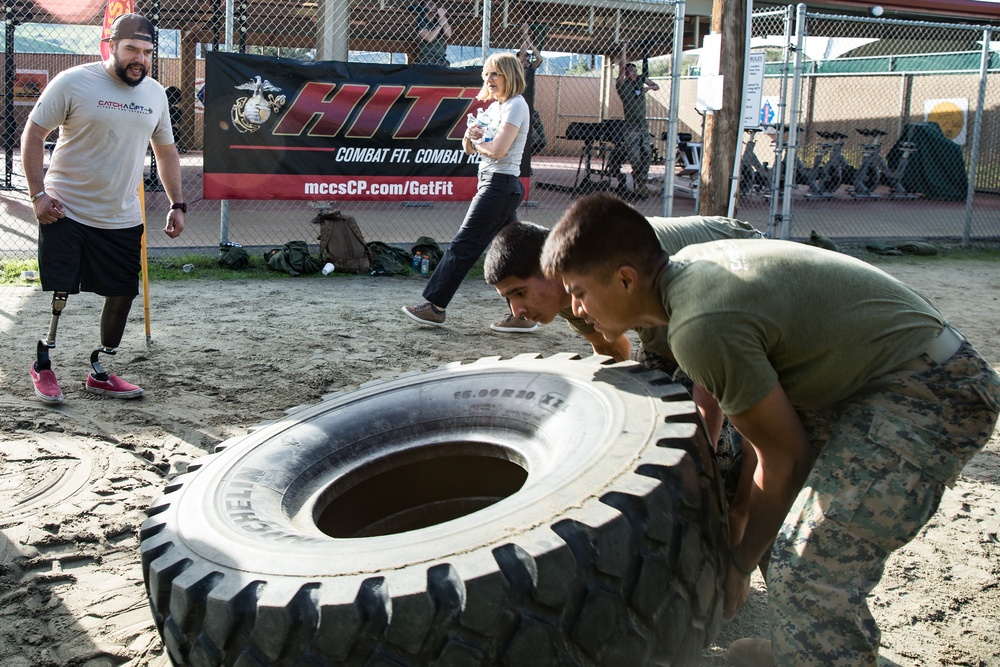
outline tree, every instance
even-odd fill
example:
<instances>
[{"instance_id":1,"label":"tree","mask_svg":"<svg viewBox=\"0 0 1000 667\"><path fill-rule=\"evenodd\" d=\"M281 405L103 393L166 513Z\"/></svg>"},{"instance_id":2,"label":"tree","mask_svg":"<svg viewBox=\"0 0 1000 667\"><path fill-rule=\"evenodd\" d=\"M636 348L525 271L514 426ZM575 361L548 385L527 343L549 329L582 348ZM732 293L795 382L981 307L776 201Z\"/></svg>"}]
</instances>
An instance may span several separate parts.
<instances>
[{"instance_id":1,"label":"tree","mask_svg":"<svg viewBox=\"0 0 1000 667\"><path fill-rule=\"evenodd\" d=\"M574 57L570 65L566 70L566 74L579 75L586 75L590 74L594 71L588 62L586 57Z\"/></svg>"}]
</instances>

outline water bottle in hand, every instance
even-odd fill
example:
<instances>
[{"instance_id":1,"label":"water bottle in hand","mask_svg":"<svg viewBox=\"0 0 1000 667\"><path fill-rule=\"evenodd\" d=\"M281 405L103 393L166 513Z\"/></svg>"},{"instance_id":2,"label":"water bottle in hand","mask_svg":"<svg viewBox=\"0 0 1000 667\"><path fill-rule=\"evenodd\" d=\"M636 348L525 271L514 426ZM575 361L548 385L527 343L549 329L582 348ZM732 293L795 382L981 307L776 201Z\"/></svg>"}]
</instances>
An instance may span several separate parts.
<instances>
[{"instance_id":1,"label":"water bottle in hand","mask_svg":"<svg viewBox=\"0 0 1000 667\"><path fill-rule=\"evenodd\" d=\"M487 142L492 140L492 136L487 136L487 132L489 128L489 120L485 113L483 108L479 108L475 118L470 112L467 116L467 127L477 126L481 128L483 132L482 138L478 140L473 140L473 143L479 144L477 143Z\"/></svg>"}]
</instances>

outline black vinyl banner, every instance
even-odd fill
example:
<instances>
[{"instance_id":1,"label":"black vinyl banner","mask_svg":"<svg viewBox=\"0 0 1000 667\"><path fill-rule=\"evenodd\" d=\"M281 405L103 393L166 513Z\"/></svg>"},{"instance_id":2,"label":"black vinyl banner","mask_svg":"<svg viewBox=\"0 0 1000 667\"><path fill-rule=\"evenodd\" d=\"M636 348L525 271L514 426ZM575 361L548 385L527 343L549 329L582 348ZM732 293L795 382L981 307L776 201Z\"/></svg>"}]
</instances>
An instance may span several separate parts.
<instances>
[{"instance_id":1,"label":"black vinyl banner","mask_svg":"<svg viewBox=\"0 0 1000 667\"><path fill-rule=\"evenodd\" d=\"M419 65L381 65L330 61L310 63L255 55L209 52L206 59L204 155L204 195L205 199L384 200L470 200L476 192L479 156L466 156L461 145L468 115L486 104L475 99L482 85L479 67L453 68Z\"/></svg>"}]
</instances>

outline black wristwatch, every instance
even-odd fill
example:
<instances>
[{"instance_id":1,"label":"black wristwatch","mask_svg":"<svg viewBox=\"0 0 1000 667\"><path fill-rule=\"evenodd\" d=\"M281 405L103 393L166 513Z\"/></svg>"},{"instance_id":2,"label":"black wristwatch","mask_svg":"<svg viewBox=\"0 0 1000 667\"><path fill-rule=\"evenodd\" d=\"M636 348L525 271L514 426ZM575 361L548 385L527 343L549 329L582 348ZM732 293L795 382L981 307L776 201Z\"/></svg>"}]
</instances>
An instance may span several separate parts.
<instances>
[{"instance_id":1,"label":"black wristwatch","mask_svg":"<svg viewBox=\"0 0 1000 667\"><path fill-rule=\"evenodd\" d=\"M179 209L182 213L187 214L187 206L185 202L178 202L171 205L171 210Z\"/></svg>"}]
</instances>

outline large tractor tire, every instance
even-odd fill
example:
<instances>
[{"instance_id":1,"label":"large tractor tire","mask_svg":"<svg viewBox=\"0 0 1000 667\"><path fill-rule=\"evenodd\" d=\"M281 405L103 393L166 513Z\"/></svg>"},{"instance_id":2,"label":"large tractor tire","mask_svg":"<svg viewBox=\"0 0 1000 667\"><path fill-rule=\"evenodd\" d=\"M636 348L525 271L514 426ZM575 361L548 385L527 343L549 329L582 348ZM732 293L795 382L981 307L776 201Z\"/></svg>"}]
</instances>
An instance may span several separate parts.
<instances>
[{"instance_id":1,"label":"large tractor tire","mask_svg":"<svg viewBox=\"0 0 1000 667\"><path fill-rule=\"evenodd\" d=\"M522 355L509 360L487 359L404 376L330 397L228 443L175 479L150 509L141 531L142 564L151 609L169 655L177 665L208 666L310 665L587 666L693 665L720 627L727 552L726 508L701 422L687 393L660 373L631 362L614 364L602 357Z\"/></svg>"}]
</instances>

